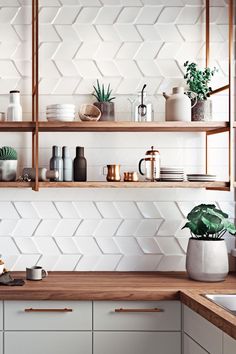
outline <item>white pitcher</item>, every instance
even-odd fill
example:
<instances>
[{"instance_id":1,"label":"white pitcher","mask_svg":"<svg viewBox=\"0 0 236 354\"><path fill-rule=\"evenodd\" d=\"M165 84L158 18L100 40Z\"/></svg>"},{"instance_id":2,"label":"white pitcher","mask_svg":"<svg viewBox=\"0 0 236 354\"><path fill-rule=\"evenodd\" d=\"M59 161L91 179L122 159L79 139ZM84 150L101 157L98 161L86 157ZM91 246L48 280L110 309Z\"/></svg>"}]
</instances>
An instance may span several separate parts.
<instances>
[{"instance_id":1,"label":"white pitcher","mask_svg":"<svg viewBox=\"0 0 236 354\"><path fill-rule=\"evenodd\" d=\"M183 87L174 87L172 93L173 91L172 95L168 95L164 92L163 91L163 95L166 99L165 111L166 121L181 121L190 122L191 120L191 108L197 103L197 99L196 94L191 92L192 96L196 99L193 105L191 103L191 99L186 95Z\"/></svg>"}]
</instances>

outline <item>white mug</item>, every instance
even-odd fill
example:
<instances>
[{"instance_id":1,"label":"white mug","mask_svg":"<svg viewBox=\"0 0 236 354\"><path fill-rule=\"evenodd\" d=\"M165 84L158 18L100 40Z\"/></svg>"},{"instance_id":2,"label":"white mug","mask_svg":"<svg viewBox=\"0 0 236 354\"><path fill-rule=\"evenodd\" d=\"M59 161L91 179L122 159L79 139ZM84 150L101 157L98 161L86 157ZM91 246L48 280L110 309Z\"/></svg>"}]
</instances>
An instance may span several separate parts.
<instances>
[{"instance_id":1,"label":"white mug","mask_svg":"<svg viewBox=\"0 0 236 354\"><path fill-rule=\"evenodd\" d=\"M39 266L34 266L30 268L26 268L26 279L28 280L32 280L36 281L41 280L46 277L48 276L48 272L41 267Z\"/></svg>"}]
</instances>

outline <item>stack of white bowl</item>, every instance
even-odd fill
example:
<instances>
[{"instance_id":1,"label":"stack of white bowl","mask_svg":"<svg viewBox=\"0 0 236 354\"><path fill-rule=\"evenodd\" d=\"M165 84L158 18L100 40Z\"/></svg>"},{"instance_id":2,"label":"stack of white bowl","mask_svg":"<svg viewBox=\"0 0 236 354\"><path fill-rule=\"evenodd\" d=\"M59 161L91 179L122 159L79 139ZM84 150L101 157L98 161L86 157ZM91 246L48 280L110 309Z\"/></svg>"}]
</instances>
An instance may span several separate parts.
<instances>
[{"instance_id":1,"label":"stack of white bowl","mask_svg":"<svg viewBox=\"0 0 236 354\"><path fill-rule=\"evenodd\" d=\"M75 119L75 105L73 104L51 104L53 105L48 105L46 109L46 117L48 121L65 121L67 122L76 120Z\"/></svg>"}]
</instances>

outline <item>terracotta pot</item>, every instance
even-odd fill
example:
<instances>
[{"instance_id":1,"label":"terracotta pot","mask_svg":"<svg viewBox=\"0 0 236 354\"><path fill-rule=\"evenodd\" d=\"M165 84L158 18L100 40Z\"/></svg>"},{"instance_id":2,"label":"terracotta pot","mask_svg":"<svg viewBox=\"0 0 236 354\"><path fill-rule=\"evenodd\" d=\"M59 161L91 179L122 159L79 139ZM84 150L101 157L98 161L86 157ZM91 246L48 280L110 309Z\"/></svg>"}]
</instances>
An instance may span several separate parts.
<instances>
[{"instance_id":1,"label":"terracotta pot","mask_svg":"<svg viewBox=\"0 0 236 354\"><path fill-rule=\"evenodd\" d=\"M115 114L114 103L112 102L95 102L94 105L100 110L102 114L100 120L101 121L114 121L115 119Z\"/></svg>"},{"instance_id":2,"label":"terracotta pot","mask_svg":"<svg viewBox=\"0 0 236 354\"><path fill-rule=\"evenodd\" d=\"M194 107L192 109L192 121L211 121L212 119L212 102L209 98L208 100L198 101Z\"/></svg>"},{"instance_id":3,"label":"terracotta pot","mask_svg":"<svg viewBox=\"0 0 236 354\"><path fill-rule=\"evenodd\" d=\"M228 258L228 254L226 244L223 239L213 240L203 240L192 238L189 241L187 250L186 267L189 277L195 280L201 281L212 282L216 282L225 280L229 270Z\"/></svg>"}]
</instances>

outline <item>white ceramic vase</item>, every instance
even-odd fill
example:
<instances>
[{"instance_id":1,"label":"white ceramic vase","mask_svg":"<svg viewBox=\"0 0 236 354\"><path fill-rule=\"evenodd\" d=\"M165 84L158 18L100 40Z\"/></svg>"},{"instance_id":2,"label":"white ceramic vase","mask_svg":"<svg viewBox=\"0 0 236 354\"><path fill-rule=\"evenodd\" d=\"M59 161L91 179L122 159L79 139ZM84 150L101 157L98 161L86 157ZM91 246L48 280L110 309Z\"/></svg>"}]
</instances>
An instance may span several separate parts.
<instances>
[{"instance_id":1,"label":"white ceramic vase","mask_svg":"<svg viewBox=\"0 0 236 354\"><path fill-rule=\"evenodd\" d=\"M6 182L11 181L15 181L16 180L17 168L17 160L0 160L0 181L4 181Z\"/></svg>"},{"instance_id":2,"label":"white ceramic vase","mask_svg":"<svg viewBox=\"0 0 236 354\"><path fill-rule=\"evenodd\" d=\"M228 258L228 254L226 244L223 239L215 240L202 240L191 238L189 241L187 251L186 266L187 272L190 278L195 280L209 282L216 282L225 280L229 270Z\"/></svg>"}]
</instances>

